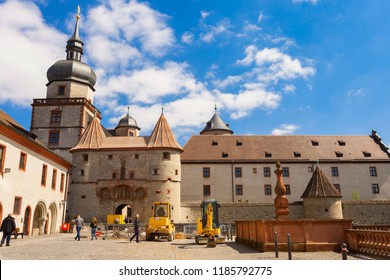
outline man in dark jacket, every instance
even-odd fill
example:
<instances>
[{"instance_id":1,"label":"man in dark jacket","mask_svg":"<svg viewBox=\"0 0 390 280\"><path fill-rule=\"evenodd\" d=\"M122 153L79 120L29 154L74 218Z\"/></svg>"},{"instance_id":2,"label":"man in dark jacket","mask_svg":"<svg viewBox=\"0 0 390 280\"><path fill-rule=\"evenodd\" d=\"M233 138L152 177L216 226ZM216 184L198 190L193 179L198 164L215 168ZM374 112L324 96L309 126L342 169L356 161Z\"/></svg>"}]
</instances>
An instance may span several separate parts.
<instances>
[{"instance_id":1,"label":"man in dark jacket","mask_svg":"<svg viewBox=\"0 0 390 280\"><path fill-rule=\"evenodd\" d=\"M134 235L130 238L130 242L132 242L133 238L136 237L136 241L137 243L141 242L139 240L139 214L137 213L133 222L134 228Z\"/></svg>"},{"instance_id":2,"label":"man in dark jacket","mask_svg":"<svg viewBox=\"0 0 390 280\"><path fill-rule=\"evenodd\" d=\"M3 236L1 240L1 244L0 247L2 247L6 239L6 246L10 246L10 241L12 233L16 228L15 221L11 214L7 214L9 215L3 220L0 230L3 231Z\"/></svg>"}]
</instances>

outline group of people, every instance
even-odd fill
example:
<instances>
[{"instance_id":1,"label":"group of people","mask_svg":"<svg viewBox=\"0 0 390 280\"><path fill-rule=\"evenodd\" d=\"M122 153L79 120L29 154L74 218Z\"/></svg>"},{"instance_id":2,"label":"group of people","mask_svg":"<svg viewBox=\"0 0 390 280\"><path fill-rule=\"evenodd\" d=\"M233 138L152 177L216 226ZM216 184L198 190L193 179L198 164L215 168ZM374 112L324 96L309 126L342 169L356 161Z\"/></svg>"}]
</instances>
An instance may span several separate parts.
<instances>
[{"instance_id":1,"label":"group of people","mask_svg":"<svg viewBox=\"0 0 390 280\"><path fill-rule=\"evenodd\" d=\"M81 236L80 234L81 230L84 225L84 220L79 213L74 221L74 222L76 226L76 235L74 239L78 241L80 241ZM96 231L98 222L96 217L93 217L91 223L90 222L91 234L91 240L97 240Z\"/></svg>"},{"instance_id":2,"label":"group of people","mask_svg":"<svg viewBox=\"0 0 390 280\"><path fill-rule=\"evenodd\" d=\"M10 246L10 241L12 234L16 229L15 219L12 216L12 214L8 214L8 215L2 222L0 230L3 234L1 241L0 248L6 243L6 246ZM84 225L84 219L78 213L75 220L76 229L76 233L75 240L80 241L81 236L80 234L81 230ZM137 243L139 243L139 227L140 223L139 218L139 214L137 213L133 222L134 228L134 235L130 239L130 243L135 238ZM96 234L98 221L94 216L90 224L91 232L91 240L97 240Z\"/></svg>"},{"instance_id":3,"label":"group of people","mask_svg":"<svg viewBox=\"0 0 390 280\"><path fill-rule=\"evenodd\" d=\"M78 214L75 220L76 230L76 235L75 240L80 241L81 236L80 235L81 230L84 225L84 219ZM139 214L137 213L133 222L134 228L134 234L130 239L130 243L135 238L136 238L136 242L139 243L139 226L140 222L139 221ZM93 217L91 223L90 222L91 234L91 240L97 240L96 232L97 228L98 221L97 221L96 217Z\"/></svg>"}]
</instances>

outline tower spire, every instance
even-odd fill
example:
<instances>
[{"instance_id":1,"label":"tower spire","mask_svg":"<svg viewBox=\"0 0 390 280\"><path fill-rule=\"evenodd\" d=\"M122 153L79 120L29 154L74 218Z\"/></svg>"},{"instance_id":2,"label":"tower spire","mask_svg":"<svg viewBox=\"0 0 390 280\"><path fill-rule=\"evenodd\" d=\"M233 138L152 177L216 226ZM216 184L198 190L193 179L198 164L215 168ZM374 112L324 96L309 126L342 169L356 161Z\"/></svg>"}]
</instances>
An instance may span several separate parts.
<instances>
[{"instance_id":1,"label":"tower spire","mask_svg":"<svg viewBox=\"0 0 390 280\"><path fill-rule=\"evenodd\" d=\"M76 22L74 31L71 37L67 42L66 50L67 54L67 60L76 60L81 61L81 57L83 53L83 47L84 43L81 41L79 33L79 27L78 27L80 16L80 6L78 6L76 17Z\"/></svg>"}]
</instances>

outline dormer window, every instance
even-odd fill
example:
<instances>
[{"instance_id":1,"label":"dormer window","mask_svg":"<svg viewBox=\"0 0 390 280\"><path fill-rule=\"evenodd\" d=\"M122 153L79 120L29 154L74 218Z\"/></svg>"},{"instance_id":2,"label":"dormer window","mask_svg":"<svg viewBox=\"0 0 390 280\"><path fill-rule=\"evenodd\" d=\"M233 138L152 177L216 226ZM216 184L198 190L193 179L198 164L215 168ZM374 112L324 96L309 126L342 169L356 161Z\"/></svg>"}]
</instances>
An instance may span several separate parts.
<instances>
[{"instance_id":1,"label":"dormer window","mask_svg":"<svg viewBox=\"0 0 390 280\"><path fill-rule=\"evenodd\" d=\"M338 140L339 147L340 146L345 146L346 145L345 141L341 140Z\"/></svg>"},{"instance_id":2,"label":"dormer window","mask_svg":"<svg viewBox=\"0 0 390 280\"><path fill-rule=\"evenodd\" d=\"M272 157L272 153L266 152L265 153L265 157L267 158L271 158Z\"/></svg>"},{"instance_id":3,"label":"dormer window","mask_svg":"<svg viewBox=\"0 0 390 280\"><path fill-rule=\"evenodd\" d=\"M301 157L301 153L300 152L296 152L295 150L294 155L295 158L300 158Z\"/></svg>"},{"instance_id":4,"label":"dormer window","mask_svg":"<svg viewBox=\"0 0 390 280\"><path fill-rule=\"evenodd\" d=\"M242 146L242 142L240 141L236 141L236 146Z\"/></svg>"},{"instance_id":5,"label":"dormer window","mask_svg":"<svg viewBox=\"0 0 390 280\"><path fill-rule=\"evenodd\" d=\"M222 152L222 158L227 158L228 157L228 153Z\"/></svg>"},{"instance_id":6,"label":"dormer window","mask_svg":"<svg viewBox=\"0 0 390 280\"><path fill-rule=\"evenodd\" d=\"M311 140L312 146L319 146L319 142L315 140Z\"/></svg>"},{"instance_id":7,"label":"dormer window","mask_svg":"<svg viewBox=\"0 0 390 280\"><path fill-rule=\"evenodd\" d=\"M362 151L362 152L364 155L364 157L371 157L371 153L366 151Z\"/></svg>"},{"instance_id":8,"label":"dormer window","mask_svg":"<svg viewBox=\"0 0 390 280\"><path fill-rule=\"evenodd\" d=\"M343 157L343 153L338 151L335 152L337 158L338 157L340 157L338 158Z\"/></svg>"},{"instance_id":9,"label":"dormer window","mask_svg":"<svg viewBox=\"0 0 390 280\"><path fill-rule=\"evenodd\" d=\"M212 146L218 146L218 141L216 141L212 140Z\"/></svg>"}]
</instances>

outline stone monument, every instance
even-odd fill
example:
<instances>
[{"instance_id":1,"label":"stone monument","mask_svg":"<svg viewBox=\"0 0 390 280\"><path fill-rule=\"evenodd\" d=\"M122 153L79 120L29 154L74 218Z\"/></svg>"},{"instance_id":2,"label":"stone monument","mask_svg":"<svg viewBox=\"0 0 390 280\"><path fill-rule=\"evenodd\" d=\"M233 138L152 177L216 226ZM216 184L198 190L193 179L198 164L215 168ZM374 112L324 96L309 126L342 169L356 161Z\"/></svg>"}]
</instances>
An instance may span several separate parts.
<instances>
[{"instance_id":1,"label":"stone monument","mask_svg":"<svg viewBox=\"0 0 390 280\"><path fill-rule=\"evenodd\" d=\"M276 162L276 170L274 171L277 177L277 182L275 188L276 197L274 200L276 219L278 219L287 218L289 213L288 204L288 200L286 196L285 197L286 192L286 188L283 182L282 177L283 170L282 170L280 162Z\"/></svg>"}]
</instances>

